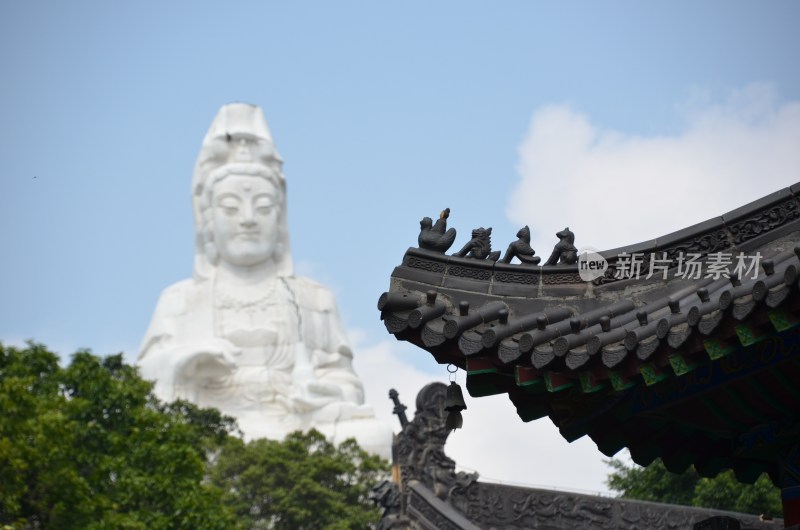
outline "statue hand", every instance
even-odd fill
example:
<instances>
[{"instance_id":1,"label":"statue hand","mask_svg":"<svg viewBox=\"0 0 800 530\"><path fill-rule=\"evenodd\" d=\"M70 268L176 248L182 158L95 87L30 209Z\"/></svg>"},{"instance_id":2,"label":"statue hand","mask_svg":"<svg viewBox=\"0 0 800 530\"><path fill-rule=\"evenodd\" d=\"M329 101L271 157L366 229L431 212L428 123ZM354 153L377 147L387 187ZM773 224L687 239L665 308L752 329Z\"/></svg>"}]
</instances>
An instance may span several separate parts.
<instances>
[{"instance_id":1,"label":"statue hand","mask_svg":"<svg viewBox=\"0 0 800 530\"><path fill-rule=\"evenodd\" d=\"M175 366L176 373L184 380L208 380L218 378L228 374L235 370L237 364L234 356L240 351L228 341L219 339L205 344L191 345L183 347L176 353Z\"/></svg>"},{"instance_id":2,"label":"statue hand","mask_svg":"<svg viewBox=\"0 0 800 530\"><path fill-rule=\"evenodd\" d=\"M341 402L344 399L343 392L340 386L332 383L317 381L312 381L307 384L307 388L308 392L314 395L331 398Z\"/></svg>"},{"instance_id":3,"label":"statue hand","mask_svg":"<svg viewBox=\"0 0 800 530\"><path fill-rule=\"evenodd\" d=\"M301 412L308 412L315 411L333 403L343 402L344 398L342 390L338 385L317 381L309 381L295 387L292 393L291 397L294 407Z\"/></svg>"},{"instance_id":4,"label":"statue hand","mask_svg":"<svg viewBox=\"0 0 800 530\"><path fill-rule=\"evenodd\" d=\"M345 399L343 391L339 385L329 383L313 382L305 386L306 394L294 396L292 400L293 410L311 415L314 423L334 423L341 421L374 417L371 407L354 403Z\"/></svg>"}]
</instances>

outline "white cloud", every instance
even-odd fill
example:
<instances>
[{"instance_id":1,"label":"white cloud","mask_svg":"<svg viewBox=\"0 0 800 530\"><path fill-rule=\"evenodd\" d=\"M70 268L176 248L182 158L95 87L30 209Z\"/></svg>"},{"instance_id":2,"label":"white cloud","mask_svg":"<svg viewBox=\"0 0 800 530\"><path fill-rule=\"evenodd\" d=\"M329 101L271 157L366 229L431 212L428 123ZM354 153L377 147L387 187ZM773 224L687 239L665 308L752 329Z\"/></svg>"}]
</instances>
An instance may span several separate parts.
<instances>
[{"instance_id":1,"label":"white cloud","mask_svg":"<svg viewBox=\"0 0 800 530\"><path fill-rule=\"evenodd\" d=\"M354 367L364 386L366 402L373 407L378 417L390 424L394 432L400 431L399 421L392 411L393 406L387 394L392 387L398 391L401 400L408 408L406 412L409 418L413 418L416 394L424 385L436 380L436 376L418 369L402 358L402 352L415 347L409 344L397 342L393 339L368 344L364 332L350 329L348 333L354 349ZM431 356L431 367L436 368L435 362Z\"/></svg>"},{"instance_id":2,"label":"white cloud","mask_svg":"<svg viewBox=\"0 0 800 530\"><path fill-rule=\"evenodd\" d=\"M524 424L517 415L514 406L504 395L476 399L469 397L464 388L468 410L463 412L464 428L451 433L444 450L461 469L479 472L482 480L550 487L595 493L608 491L604 483L609 470L603 461L604 457L589 438L585 438L570 444L563 439L552 422L547 418ZM401 401L406 405L409 419L413 419L417 392L426 384L435 381L447 382L447 373L444 366L437 366L431 357L432 374L413 367L404 357L414 346L388 339L368 345L364 333L350 329L349 334L354 346L355 369L364 383L367 401L375 410L378 417L390 424L395 432L399 432L399 421L391 412L392 406L388 398L388 390L393 387L399 392ZM459 371L458 382L464 386L464 373Z\"/></svg>"},{"instance_id":3,"label":"white cloud","mask_svg":"<svg viewBox=\"0 0 800 530\"><path fill-rule=\"evenodd\" d=\"M732 93L723 103L711 103L703 93L681 106L686 124L681 134L643 137L605 129L568 105L551 105L540 108L534 113L529 130L519 148L518 170L521 180L508 202L507 215L515 224L529 224L540 254L546 259L556 231L568 226L576 233L576 245L608 249L659 237L726 212L800 180L800 102L778 103L773 89L766 85L752 85Z\"/></svg>"}]
</instances>

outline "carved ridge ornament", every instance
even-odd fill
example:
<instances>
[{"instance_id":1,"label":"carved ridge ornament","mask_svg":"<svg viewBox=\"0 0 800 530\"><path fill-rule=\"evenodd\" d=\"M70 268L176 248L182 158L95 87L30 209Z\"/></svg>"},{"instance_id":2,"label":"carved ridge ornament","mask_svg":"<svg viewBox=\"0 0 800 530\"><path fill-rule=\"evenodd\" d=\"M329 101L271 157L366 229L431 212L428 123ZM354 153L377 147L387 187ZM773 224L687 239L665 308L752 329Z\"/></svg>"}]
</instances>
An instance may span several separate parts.
<instances>
[{"instance_id":1,"label":"carved ridge ornament","mask_svg":"<svg viewBox=\"0 0 800 530\"><path fill-rule=\"evenodd\" d=\"M675 245L664 248L655 252L658 258L664 251L672 262L672 266L677 265L677 255L699 254L704 255L729 249L732 245L724 228L715 229L711 232L685 240ZM652 259L652 252L648 259Z\"/></svg>"},{"instance_id":2,"label":"carved ridge ornament","mask_svg":"<svg viewBox=\"0 0 800 530\"><path fill-rule=\"evenodd\" d=\"M471 267L455 266L451 266L447 271L449 275L453 276L479 280L489 280L491 277L491 271L487 270L470 268Z\"/></svg>"},{"instance_id":3,"label":"carved ridge ornament","mask_svg":"<svg viewBox=\"0 0 800 530\"><path fill-rule=\"evenodd\" d=\"M730 226L730 230L733 236L735 244L739 244L774 229L800 217L800 212L794 199L789 199L780 204L776 205L764 210L749 218L738 222Z\"/></svg>"},{"instance_id":4,"label":"carved ridge ornament","mask_svg":"<svg viewBox=\"0 0 800 530\"><path fill-rule=\"evenodd\" d=\"M586 282L580 277L578 273L562 273L548 274L546 273L542 275L542 282L545 284L553 284L576 283L582 284Z\"/></svg>"},{"instance_id":5,"label":"carved ridge ornament","mask_svg":"<svg viewBox=\"0 0 800 530\"><path fill-rule=\"evenodd\" d=\"M539 275L530 273L522 272L516 273L501 271L496 271L494 277L495 282L509 283L513 283L529 285L538 284L539 282Z\"/></svg>"},{"instance_id":6,"label":"carved ridge ornament","mask_svg":"<svg viewBox=\"0 0 800 530\"><path fill-rule=\"evenodd\" d=\"M534 490L521 490L506 486L478 482L451 499L452 505L465 513L469 520L485 528L505 528L511 530L534 528L570 529L577 528L636 530L659 528L676 530L691 528L692 524L711 516L713 512L695 508L683 508L670 505L662 505L590 496L565 492ZM755 517L745 515L744 524L752 523Z\"/></svg>"},{"instance_id":7,"label":"carved ridge ornament","mask_svg":"<svg viewBox=\"0 0 800 530\"><path fill-rule=\"evenodd\" d=\"M442 273L446 271L446 264L414 257L409 257L406 262L406 266L412 268L424 270L429 272Z\"/></svg>"},{"instance_id":8,"label":"carved ridge ornament","mask_svg":"<svg viewBox=\"0 0 800 530\"><path fill-rule=\"evenodd\" d=\"M428 521L434 524L437 530L460 530L460 528L447 519L428 502L419 495L412 493L410 497L410 507L419 512Z\"/></svg>"},{"instance_id":9,"label":"carved ridge ornament","mask_svg":"<svg viewBox=\"0 0 800 530\"><path fill-rule=\"evenodd\" d=\"M556 234L559 239L549 260L541 266L530 243L530 229L526 226L517 232L517 240L510 243L506 254L500 262L519 267L521 271L532 269L542 273L540 277L535 275L528 277L524 272L519 275L504 271L491 272L485 269L474 268L468 261L496 261L499 253L491 251L491 228L478 228L472 231L472 239L458 252L451 256L463 261L463 265L446 264L414 257L407 257L404 263L409 268L481 281L493 280L504 283L531 285L540 282L546 285L586 283L579 275L568 272L547 273L558 270L562 265L575 265L577 249L574 245L574 233L567 228ZM765 206L753 202L750 206L750 212L740 216L737 220L687 235L679 240L665 245L658 244L659 240L670 239L669 235L656 239L656 246L643 253L642 267L646 267L655 258L661 261L666 253L670 269L679 265L678 256L698 254L700 260L712 254L728 251L740 244L791 222L800 220L800 207L793 194L780 202ZM455 236L455 229L445 230L450 211L449 207L441 213L436 227L431 227L430 218L424 218L421 225L420 244L419 248L444 254L446 247L453 243ZM608 268L603 276L589 281L598 286L629 279L616 277L616 258L607 256ZM511 263L511 259L518 259L521 263Z\"/></svg>"}]
</instances>

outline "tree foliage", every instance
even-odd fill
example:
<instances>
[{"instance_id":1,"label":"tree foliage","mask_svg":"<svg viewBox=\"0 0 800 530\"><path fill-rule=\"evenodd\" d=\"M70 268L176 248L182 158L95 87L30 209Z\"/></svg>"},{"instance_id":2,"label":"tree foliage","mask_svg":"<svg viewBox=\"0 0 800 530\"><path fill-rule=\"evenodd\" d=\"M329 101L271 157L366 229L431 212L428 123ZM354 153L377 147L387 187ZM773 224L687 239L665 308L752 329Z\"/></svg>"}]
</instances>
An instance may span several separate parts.
<instances>
[{"instance_id":1,"label":"tree foliage","mask_svg":"<svg viewBox=\"0 0 800 530\"><path fill-rule=\"evenodd\" d=\"M200 410L186 403L163 405L151 395L151 384L139 378L136 369L124 363L120 354L101 359L85 351L74 354L68 368L60 368L57 356L35 343L24 349L0 347L0 448L0 524L13 528L58 529L134 529L187 528L227 529L235 526L235 518L220 502L222 492L204 482L207 451L223 441L234 424L216 411Z\"/></svg>"},{"instance_id":2,"label":"tree foliage","mask_svg":"<svg viewBox=\"0 0 800 530\"><path fill-rule=\"evenodd\" d=\"M367 491L386 471L386 463L362 451L353 440L334 448L319 432L291 434L284 442L259 440L246 444L232 435L236 422L213 409L202 409L181 400L166 405L153 397L152 384L140 378L137 368L125 364L120 354L101 359L84 350L73 355L69 366L62 368L56 355L31 342L27 348L0 347L0 530L198 529L280 528L365 528L379 517L378 511L367 501Z\"/></svg>"},{"instance_id":3,"label":"tree foliage","mask_svg":"<svg viewBox=\"0 0 800 530\"><path fill-rule=\"evenodd\" d=\"M371 455L360 449L354 440L349 440L337 447L327 441L320 432L313 430L305 434L298 432L290 434L284 441L261 439L246 444L237 439L232 439L221 452L211 472L211 483L226 491L226 500L247 528L284 530L325 529L363 529L380 519L380 512L368 498L369 489L387 474L387 464L378 457Z\"/></svg>"},{"instance_id":4,"label":"tree foliage","mask_svg":"<svg viewBox=\"0 0 800 530\"><path fill-rule=\"evenodd\" d=\"M768 476L763 475L752 485L739 483L731 470L724 472L713 478L701 478L692 467L681 474L670 473L659 459L646 467L628 467L621 460L613 459L608 462L613 469L606 482L610 488L624 498L661 502L755 514L764 514L776 517L782 513L779 489L773 485Z\"/></svg>"}]
</instances>

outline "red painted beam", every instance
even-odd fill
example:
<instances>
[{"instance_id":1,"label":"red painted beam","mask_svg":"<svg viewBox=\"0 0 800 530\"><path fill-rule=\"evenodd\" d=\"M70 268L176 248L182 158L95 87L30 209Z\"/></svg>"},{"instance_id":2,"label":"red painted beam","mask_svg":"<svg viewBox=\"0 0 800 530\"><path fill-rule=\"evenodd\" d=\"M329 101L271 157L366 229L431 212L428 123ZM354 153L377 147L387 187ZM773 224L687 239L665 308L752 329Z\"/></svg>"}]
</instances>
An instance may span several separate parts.
<instances>
[{"instance_id":1,"label":"red painted beam","mask_svg":"<svg viewBox=\"0 0 800 530\"><path fill-rule=\"evenodd\" d=\"M791 527L795 525L800 525L800 486L795 486L782 489L782 502L784 523L785 527Z\"/></svg>"}]
</instances>

